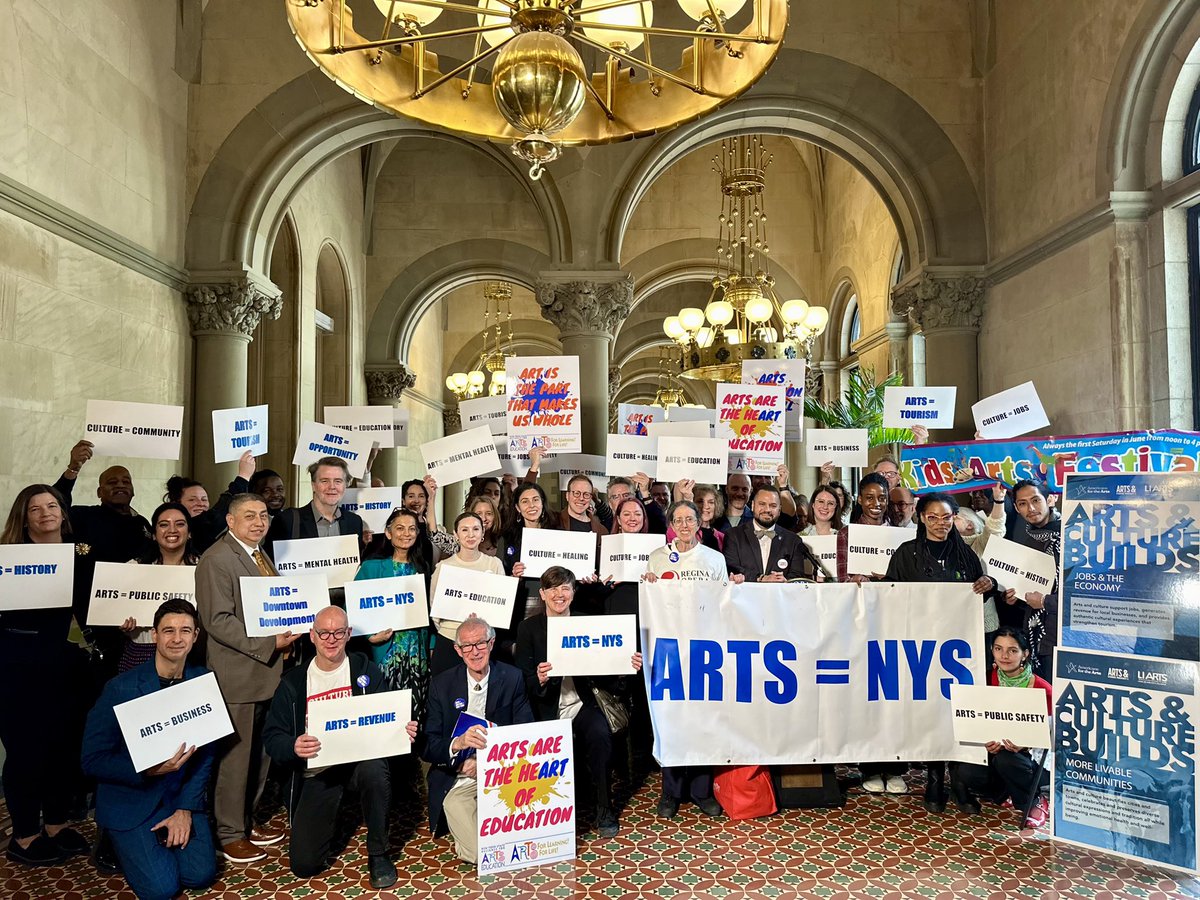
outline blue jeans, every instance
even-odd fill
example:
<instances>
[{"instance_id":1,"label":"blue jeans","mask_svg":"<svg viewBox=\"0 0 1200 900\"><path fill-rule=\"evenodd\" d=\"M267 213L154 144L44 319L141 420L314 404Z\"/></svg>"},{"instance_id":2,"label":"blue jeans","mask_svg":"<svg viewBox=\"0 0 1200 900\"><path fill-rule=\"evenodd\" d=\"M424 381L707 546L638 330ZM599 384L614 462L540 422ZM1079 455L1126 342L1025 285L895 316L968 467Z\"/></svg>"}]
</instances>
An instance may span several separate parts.
<instances>
[{"instance_id":1,"label":"blue jeans","mask_svg":"<svg viewBox=\"0 0 1200 900\"><path fill-rule=\"evenodd\" d=\"M160 845L150 826L169 816L174 811L158 810L143 825L131 830L108 830L127 881L140 900L170 900L184 888L204 888L216 881L216 861L211 827L206 812L195 812L192 816L192 832L186 846L169 848Z\"/></svg>"}]
</instances>

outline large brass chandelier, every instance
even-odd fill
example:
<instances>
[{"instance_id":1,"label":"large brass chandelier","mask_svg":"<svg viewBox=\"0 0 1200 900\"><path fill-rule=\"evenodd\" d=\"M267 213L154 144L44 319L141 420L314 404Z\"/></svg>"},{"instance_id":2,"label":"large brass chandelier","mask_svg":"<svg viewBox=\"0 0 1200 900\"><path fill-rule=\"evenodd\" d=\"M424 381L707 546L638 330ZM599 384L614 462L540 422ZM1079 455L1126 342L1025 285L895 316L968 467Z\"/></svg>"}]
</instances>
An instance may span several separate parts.
<instances>
[{"instance_id":1,"label":"large brass chandelier","mask_svg":"<svg viewBox=\"0 0 1200 900\"><path fill-rule=\"evenodd\" d=\"M475 364L469 372L454 372L446 378L445 385L459 401L480 396L486 391L491 396L502 396L506 390L506 362L513 340L511 307L512 289L509 284L501 282L484 282L485 313L484 317L483 348Z\"/></svg>"},{"instance_id":2,"label":"large brass chandelier","mask_svg":"<svg viewBox=\"0 0 1200 900\"><path fill-rule=\"evenodd\" d=\"M663 331L679 346L681 376L718 382L741 382L743 360L810 358L814 339L825 330L829 317L827 309L809 305L804 299L779 300L775 293L775 278L770 274L765 197L766 171L773 159L759 136L732 137L722 142L712 164L720 179L722 199L712 292L704 310L691 306L664 320Z\"/></svg>"},{"instance_id":3,"label":"large brass chandelier","mask_svg":"<svg viewBox=\"0 0 1200 900\"><path fill-rule=\"evenodd\" d=\"M376 39L357 33L349 0L285 0L291 27L309 57L344 89L383 109L457 132L512 144L514 153L531 164L530 177L538 179L544 165L559 157L563 146L607 143L651 134L705 115L742 94L761 77L779 51L789 15L786 0L702 0L566 0L372 0L384 18ZM360 17L373 10L368 0L353 2ZM668 60L673 54L680 62L674 69Z\"/></svg>"}]
</instances>

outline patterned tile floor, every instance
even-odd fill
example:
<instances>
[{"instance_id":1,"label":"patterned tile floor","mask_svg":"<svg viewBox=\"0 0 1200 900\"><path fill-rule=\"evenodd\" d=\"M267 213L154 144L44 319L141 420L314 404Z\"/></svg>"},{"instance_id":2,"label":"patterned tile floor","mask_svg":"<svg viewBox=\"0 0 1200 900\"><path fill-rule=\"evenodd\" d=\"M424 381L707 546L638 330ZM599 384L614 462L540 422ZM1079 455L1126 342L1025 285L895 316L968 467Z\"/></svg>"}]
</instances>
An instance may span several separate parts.
<instances>
[{"instance_id":1,"label":"patterned tile floor","mask_svg":"<svg viewBox=\"0 0 1200 900\"><path fill-rule=\"evenodd\" d=\"M286 864L286 844L268 850L267 860L245 868L226 869L216 887L192 898L281 900L285 898L593 898L797 898L928 898L932 900L1037 898L1041 900L1200 897L1200 880L1057 844L1042 833L1015 830L1015 812L986 806L982 817L967 817L951 809L943 816L927 815L920 800L921 774L909 774L915 792L903 797L870 796L854 789L844 810L789 810L768 818L741 822L707 819L691 806L670 823L655 817L659 778L655 773L628 800L619 837L605 843L582 829L578 860L480 881L472 868L455 860L445 839L433 841L422 817L422 800L414 795L401 803L391 838L401 881L389 892L374 892L367 882L362 834L353 835L337 866L321 877L306 882L291 877ZM122 877L99 876L85 859L37 873L0 860L0 898L23 900L104 898L133 899Z\"/></svg>"}]
</instances>

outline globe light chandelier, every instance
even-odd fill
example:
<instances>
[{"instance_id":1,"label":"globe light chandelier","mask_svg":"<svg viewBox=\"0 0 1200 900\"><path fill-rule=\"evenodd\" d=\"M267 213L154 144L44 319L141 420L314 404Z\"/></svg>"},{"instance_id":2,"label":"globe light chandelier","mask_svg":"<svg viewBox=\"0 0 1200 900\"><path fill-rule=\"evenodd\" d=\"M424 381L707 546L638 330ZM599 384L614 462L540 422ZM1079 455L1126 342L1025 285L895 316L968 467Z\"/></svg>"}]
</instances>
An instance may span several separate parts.
<instances>
[{"instance_id":1,"label":"globe light chandelier","mask_svg":"<svg viewBox=\"0 0 1200 900\"><path fill-rule=\"evenodd\" d=\"M310 0L285 0L290 26L309 57L341 87L377 107L459 133L512 144L513 153L532 165L528 174L535 180L566 146L601 144L652 134L705 115L742 94L761 77L779 52L788 18L788 0L610 0ZM355 29L354 13L365 19L373 4L384 18L377 38L366 38Z\"/></svg>"},{"instance_id":2,"label":"globe light chandelier","mask_svg":"<svg viewBox=\"0 0 1200 900\"><path fill-rule=\"evenodd\" d=\"M652 405L668 410L673 406L685 406L686 396L677 380L678 362L668 348L664 348L660 355L658 373L658 386Z\"/></svg>"},{"instance_id":3,"label":"globe light chandelier","mask_svg":"<svg viewBox=\"0 0 1200 900\"><path fill-rule=\"evenodd\" d=\"M826 308L811 306L803 299L779 300L775 292L775 278L770 274L765 201L766 170L773 160L759 135L726 138L713 160L713 169L718 173L723 197L716 251L716 266L710 298L705 308L688 307L663 321L663 332L678 345L682 377L719 382L741 382L743 360L810 358L814 340L825 330L830 316Z\"/></svg>"},{"instance_id":4,"label":"globe light chandelier","mask_svg":"<svg viewBox=\"0 0 1200 900\"><path fill-rule=\"evenodd\" d=\"M454 372L446 378L445 384L459 402L480 396L486 391L491 396L502 396L506 390L506 360L513 341L511 307L512 289L509 284L501 282L484 282L485 311L484 315L483 348L475 364L469 372Z\"/></svg>"}]
</instances>

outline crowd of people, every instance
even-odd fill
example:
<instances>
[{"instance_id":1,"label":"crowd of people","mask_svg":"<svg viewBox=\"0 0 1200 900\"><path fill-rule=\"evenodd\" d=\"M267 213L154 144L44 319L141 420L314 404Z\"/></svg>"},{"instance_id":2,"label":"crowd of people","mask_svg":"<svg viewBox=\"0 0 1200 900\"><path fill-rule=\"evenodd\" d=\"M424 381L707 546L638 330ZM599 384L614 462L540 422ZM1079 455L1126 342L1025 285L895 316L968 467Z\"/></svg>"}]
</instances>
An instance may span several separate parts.
<instances>
[{"instance_id":1,"label":"crowd of people","mask_svg":"<svg viewBox=\"0 0 1200 900\"><path fill-rule=\"evenodd\" d=\"M462 509L445 528L436 519L438 485L430 478L408 481L381 534L374 534L342 502L352 481L344 461L329 457L310 465L312 502L289 507L282 477L244 454L236 477L214 501L197 482L175 476L148 520L134 509L134 483L127 468L113 465L97 475L96 505L85 502L80 482L92 445L80 441L56 483L31 484L15 497L0 542L75 545L75 584L72 607L0 612L0 671L26 688L0 695L0 739L6 751L2 783L14 830L7 856L27 866L47 866L93 850L96 866L123 872L139 898L170 898L215 881L218 858L235 867L264 858L264 847L288 841L290 866L297 877L314 877L331 864L334 821L347 788L358 795L366 828L369 881L380 889L398 880L388 841L388 814L398 780L425 777L433 835L449 833L457 856L476 862L475 751L487 745L485 727L453 732L461 711L500 725L551 719L571 720L585 791L579 794L600 840L617 835L621 822L609 779L615 740L629 740L635 766L651 769L653 733L641 677L558 677L546 657L548 617L638 613L638 586L550 567L538 578L526 577L521 548L526 529L664 536L643 577L725 582L843 581L958 582L969 584L984 608L985 645L994 657L989 683L1049 690L1050 662L1057 633L1057 595L1015 592L985 572L979 558L990 536L1006 536L1057 558L1062 524L1044 485L1030 480L971 494L965 507L950 493L914 495L902 485L896 460L884 457L849 490L823 466L819 486L807 498L794 491L784 465L772 477L731 475L724 486L615 476L600 491L585 474L571 477L557 511L537 480L543 459L534 450L527 475L474 478ZM518 577L522 585L510 621L431 619L427 628L353 634L337 589L308 632L249 637L241 605L242 578L275 577L274 542L332 535L355 535L362 555L357 579L421 575L430 597L448 566ZM180 748L170 760L135 772L113 711L118 704L210 672L218 681L235 733L214 745ZM321 741L305 729L310 703L399 688L412 691L412 718L407 730L420 768L396 758L314 768ZM925 760L925 807L941 814L951 796L964 813L979 813L981 799L1031 810L1027 826L1043 824L1048 807L1038 796L1040 764L1008 742L988 745L987 767ZM196 567L196 605L170 599L159 607L149 628L130 619L118 628L87 625L92 572L97 561ZM658 814L670 820L689 801L708 817L721 815L709 768L663 768ZM847 524L911 528L884 573L848 572ZM862 786L870 794L906 794L905 765L861 765ZM92 801L102 836L95 848L69 823L86 815ZM809 536L837 536L836 565L824 563L804 541ZM606 705L616 702L628 712L628 726L615 736ZM273 827L273 795L287 809L288 828Z\"/></svg>"}]
</instances>

